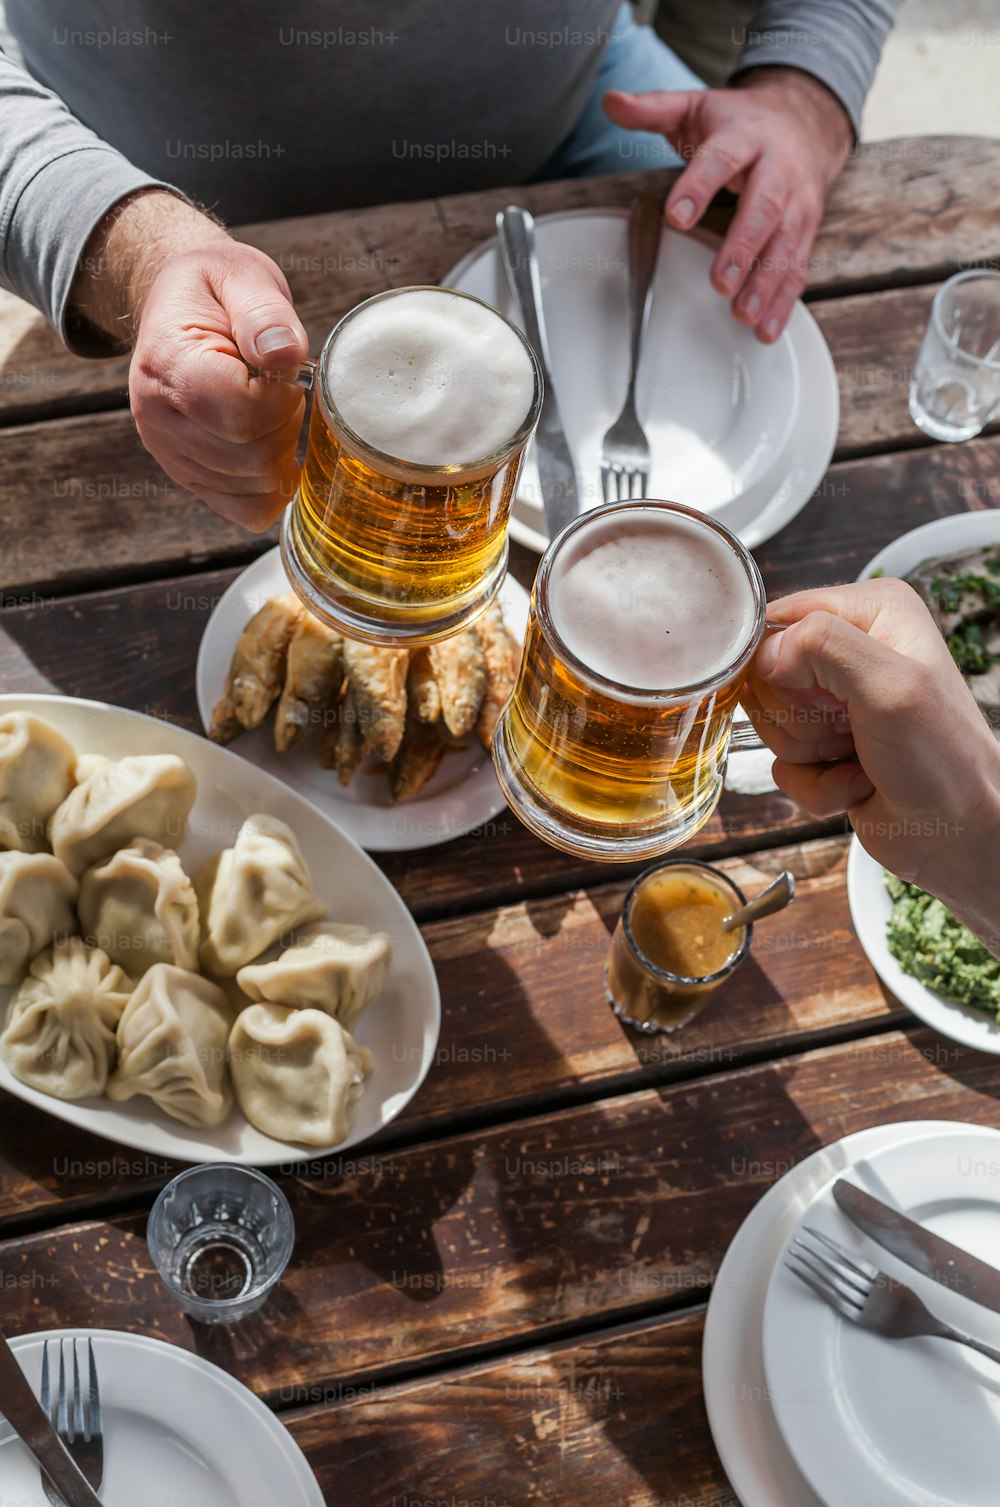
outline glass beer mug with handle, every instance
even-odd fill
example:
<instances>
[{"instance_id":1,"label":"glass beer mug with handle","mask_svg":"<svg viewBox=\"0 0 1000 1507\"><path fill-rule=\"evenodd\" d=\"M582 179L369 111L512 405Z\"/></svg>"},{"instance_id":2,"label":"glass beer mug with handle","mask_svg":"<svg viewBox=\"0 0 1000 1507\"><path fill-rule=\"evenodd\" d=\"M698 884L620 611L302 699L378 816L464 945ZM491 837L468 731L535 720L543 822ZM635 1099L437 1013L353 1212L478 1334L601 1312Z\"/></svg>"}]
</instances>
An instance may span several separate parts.
<instances>
[{"instance_id":1,"label":"glass beer mug with handle","mask_svg":"<svg viewBox=\"0 0 1000 1507\"><path fill-rule=\"evenodd\" d=\"M399 647L431 643L454 634L478 616L498 590L506 570L508 517L524 455L538 418L543 386L536 358L521 333L492 306L470 295L436 287L408 287L377 294L348 313L329 335L318 360L280 377L313 389L313 405L301 484L282 522L281 547L285 569L297 593L317 616L352 638Z\"/></svg>"},{"instance_id":2,"label":"glass beer mug with handle","mask_svg":"<svg viewBox=\"0 0 1000 1507\"><path fill-rule=\"evenodd\" d=\"M536 576L519 675L495 732L493 750L499 782L512 811L539 837L568 853L597 860L628 861L656 856L681 844L705 824L719 800L733 734L733 716L747 670L765 631L765 589L755 562L737 538L710 517L676 503L637 501L607 505L577 518L549 545ZM740 746L761 747L756 735L744 724Z\"/></svg>"}]
</instances>

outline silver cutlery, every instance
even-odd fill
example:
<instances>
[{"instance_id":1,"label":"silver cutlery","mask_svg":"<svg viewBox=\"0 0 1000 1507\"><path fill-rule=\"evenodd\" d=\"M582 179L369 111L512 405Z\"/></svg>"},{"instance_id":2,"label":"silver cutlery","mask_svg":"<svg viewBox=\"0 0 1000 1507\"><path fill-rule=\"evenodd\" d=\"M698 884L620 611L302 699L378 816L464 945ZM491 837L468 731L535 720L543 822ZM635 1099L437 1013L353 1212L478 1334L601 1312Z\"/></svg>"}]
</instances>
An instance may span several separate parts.
<instances>
[{"instance_id":1,"label":"silver cutlery","mask_svg":"<svg viewBox=\"0 0 1000 1507\"><path fill-rule=\"evenodd\" d=\"M728 931L748 925L777 913L788 905L795 896L795 883L793 874L786 870L778 875L775 880L745 905L741 907L722 921L722 930Z\"/></svg>"},{"instance_id":2,"label":"silver cutlery","mask_svg":"<svg viewBox=\"0 0 1000 1507\"><path fill-rule=\"evenodd\" d=\"M651 305L652 284L662 237L663 197L655 194L643 194L634 201L630 213L628 231L629 260L628 319L630 371L625 400L620 414L603 438L601 465L602 492L605 503L640 498L646 496L650 467L650 446L636 412L635 395L643 339Z\"/></svg>"},{"instance_id":3,"label":"silver cutlery","mask_svg":"<svg viewBox=\"0 0 1000 1507\"><path fill-rule=\"evenodd\" d=\"M101 1507L99 1499L52 1426L5 1339L0 1334L0 1405L6 1418L41 1468L43 1475L59 1493L59 1507Z\"/></svg>"},{"instance_id":4,"label":"silver cutlery","mask_svg":"<svg viewBox=\"0 0 1000 1507\"><path fill-rule=\"evenodd\" d=\"M833 1186L833 1197L841 1209L855 1225L884 1248L925 1276L1000 1314L1000 1271L933 1233L841 1177Z\"/></svg>"},{"instance_id":5,"label":"silver cutlery","mask_svg":"<svg viewBox=\"0 0 1000 1507\"><path fill-rule=\"evenodd\" d=\"M1000 1351L954 1328L933 1315L914 1291L849 1252L837 1242L810 1227L804 1227L804 1236L795 1236L785 1264L801 1281L845 1319L891 1339L924 1336L946 1338L966 1346L1000 1364Z\"/></svg>"},{"instance_id":6,"label":"silver cutlery","mask_svg":"<svg viewBox=\"0 0 1000 1507\"><path fill-rule=\"evenodd\" d=\"M541 298L541 292L532 215L517 206L509 206L496 216L498 248L512 291L519 306L523 330L538 359L544 384L543 402L534 441L546 522L550 539L554 539L579 513L579 489L574 461L566 439L551 375L550 359Z\"/></svg>"},{"instance_id":7,"label":"silver cutlery","mask_svg":"<svg viewBox=\"0 0 1000 1507\"><path fill-rule=\"evenodd\" d=\"M88 1373L85 1385L81 1385L78 1342L75 1338L72 1343L72 1392L67 1398L64 1344L59 1340L58 1390L54 1400L51 1395L49 1359L49 1340L44 1343L40 1401L58 1435L87 1481L96 1491L100 1489L103 1477L103 1432L98 1380L92 1342L87 1340L87 1363ZM55 1507L63 1507L63 1498L53 1491L43 1472L42 1483L48 1500Z\"/></svg>"}]
</instances>

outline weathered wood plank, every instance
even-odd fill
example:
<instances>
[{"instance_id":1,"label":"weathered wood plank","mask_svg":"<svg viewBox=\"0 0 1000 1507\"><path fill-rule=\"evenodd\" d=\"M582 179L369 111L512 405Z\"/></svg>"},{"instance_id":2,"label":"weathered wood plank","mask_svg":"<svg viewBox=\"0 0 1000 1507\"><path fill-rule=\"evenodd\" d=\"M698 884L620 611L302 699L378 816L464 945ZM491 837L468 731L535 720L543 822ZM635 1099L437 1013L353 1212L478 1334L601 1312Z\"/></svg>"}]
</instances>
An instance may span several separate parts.
<instances>
[{"instance_id":1,"label":"weathered wood plank","mask_svg":"<svg viewBox=\"0 0 1000 1507\"><path fill-rule=\"evenodd\" d=\"M0 597L78 591L187 570L201 565L246 562L274 541L275 535L255 536L218 517L190 493L170 482L142 447L127 412L114 412L17 426L4 432L0 449ZM907 385L934 289L930 287L848 298L816 307L835 358L841 390L841 433L836 456L846 458L892 448L916 448L921 456L935 453L909 419ZM966 455L972 447L935 447L943 456L936 464L960 474L965 463L945 457ZM820 487L819 498L835 498L846 481L833 467ZM994 503L1000 495L1000 482L991 477ZM807 514L811 526L816 523L815 505ZM850 473L851 485L864 473Z\"/></svg>"},{"instance_id":2,"label":"weathered wood plank","mask_svg":"<svg viewBox=\"0 0 1000 1507\"><path fill-rule=\"evenodd\" d=\"M997 143L988 140L957 138L915 138L864 145L832 190L812 260L811 296L938 279L959 267L1000 256L1000 236L996 213ZM537 214L577 207L626 206L637 189L653 180L665 187L674 175L632 173L346 211L246 227L236 234L269 253L285 271L302 318L316 347L337 318L355 303L384 287L439 280L459 258L492 233L495 213L514 196ZM92 405L124 402L127 361L86 362L67 354L39 314L7 293L0 294L0 414L25 418Z\"/></svg>"},{"instance_id":3,"label":"weathered wood plank","mask_svg":"<svg viewBox=\"0 0 1000 1507\"><path fill-rule=\"evenodd\" d=\"M296 1251L283 1283L268 1307L232 1334L191 1326L159 1284L145 1248L143 1214L119 1215L0 1242L6 1333L82 1323L154 1334L214 1359L271 1401L286 1389L339 1381L399 1378L413 1365L479 1358L478 1351L535 1336L537 1344L564 1337L584 1321L623 1322L661 1309L710 1285L736 1228L759 1197L783 1172L824 1143L865 1126L908 1119L943 1118L1000 1126L1000 1063L921 1030L887 1034L669 1088L644 1091L437 1143L359 1157L344 1168L307 1165L283 1180L296 1218Z\"/></svg>"},{"instance_id":4,"label":"weathered wood plank","mask_svg":"<svg viewBox=\"0 0 1000 1507\"><path fill-rule=\"evenodd\" d=\"M308 1457L329 1502L350 1498L357 1507L411 1507L418 1503L479 1503L483 1507L573 1502L580 1507L738 1507L712 1445L701 1388L701 1347L704 1317L702 1309L675 1319L650 1321L583 1340L384 1390L335 1384L302 1392L305 1400L319 1405L284 1421Z\"/></svg>"},{"instance_id":5,"label":"weathered wood plank","mask_svg":"<svg viewBox=\"0 0 1000 1507\"><path fill-rule=\"evenodd\" d=\"M762 888L782 868L790 868L798 880L795 906L756 929L751 958L691 1026L674 1038L630 1032L614 1016L604 1000L603 979L608 943L625 895L623 883L482 912L422 928L441 984L443 1027L430 1074L415 1101L380 1141L441 1135L453 1124L530 1112L629 1085L721 1072L768 1051L802 1049L832 1035L863 1031L908 1017L880 988L852 930L844 881L847 843L837 838L725 862L724 869L750 894ZM0 1223L41 1218L46 1208L63 1216L102 1197L122 1197L157 1185L172 1175L168 1164L74 1133L72 1153L67 1151L65 1127L34 1108L3 1095L4 1140L17 1154L0 1149Z\"/></svg>"}]
</instances>

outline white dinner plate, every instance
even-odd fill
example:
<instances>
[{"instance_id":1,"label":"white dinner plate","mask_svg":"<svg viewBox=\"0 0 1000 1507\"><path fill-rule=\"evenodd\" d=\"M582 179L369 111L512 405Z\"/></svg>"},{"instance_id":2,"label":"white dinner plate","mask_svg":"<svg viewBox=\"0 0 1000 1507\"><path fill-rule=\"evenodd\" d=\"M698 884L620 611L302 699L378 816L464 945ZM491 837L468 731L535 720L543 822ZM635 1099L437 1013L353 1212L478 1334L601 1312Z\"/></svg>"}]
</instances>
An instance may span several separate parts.
<instances>
[{"instance_id":1,"label":"white dinner plate","mask_svg":"<svg viewBox=\"0 0 1000 1507\"><path fill-rule=\"evenodd\" d=\"M9 1342L37 1396L40 1389L43 1341L92 1339L100 1389L104 1435L104 1478L99 1496L106 1507L324 1507L324 1499L312 1470L291 1435L266 1405L221 1368L176 1346L149 1337L102 1329L76 1329L17 1336ZM11 1441L0 1454L0 1507L46 1507L39 1469L20 1441Z\"/></svg>"},{"instance_id":2,"label":"white dinner plate","mask_svg":"<svg viewBox=\"0 0 1000 1507\"><path fill-rule=\"evenodd\" d=\"M361 768L348 787L342 787L335 772L318 767L319 738L315 735L299 748L278 755L273 744L273 719L270 715L260 728L233 741L231 751L292 787L328 816L361 847L375 852L412 850L436 845L483 827L507 808L489 755L473 736L465 748L446 754L434 776L413 800L393 806L384 772ZM291 590L277 549L262 555L231 584L211 615L200 644L196 673L197 700L204 727L209 727L213 707L222 693L237 639L251 617L271 597ZM499 592L505 623L518 642L524 641L529 596L510 575Z\"/></svg>"},{"instance_id":3,"label":"white dinner plate","mask_svg":"<svg viewBox=\"0 0 1000 1507\"><path fill-rule=\"evenodd\" d=\"M944 1036L982 1052L1000 1054L1000 1027L993 1010L963 1004L947 998L904 971L887 947L886 930L892 912L892 902L884 883L885 867L868 855L855 836L850 847L847 872L848 898L853 923L863 950L885 987L921 1020Z\"/></svg>"},{"instance_id":4,"label":"white dinner plate","mask_svg":"<svg viewBox=\"0 0 1000 1507\"><path fill-rule=\"evenodd\" d=\"M782 338L768 348L732 318L728 302L713 291L707 276L718 245L699 235L684 235L665 227L637 390L637 407L651 444L652 462L647 496L678 500L714 514L752 547L769 538L801 510L824 475L834 448L839 418L838 386L831 356L817 324L799 303ZM599 460L603 435L621 409L627 378L627 211L583 210L540 216L536 221L536 239L553 377L568 441L577 461L584 509L600 502ZM444 285L475 294L520 323L492 238L465 257L442 280ZM537 469L530 453L512 513L511 536L539 552L547 542Z\"/></svg>"},{"instance_id":5,"label":"white dinner plate","mask_svg":"<svg viewBox=\"0 0 1000 1507\"><path fill-rule=\"evenodd\" d=\"M996 1507L1000 1428L1000 1366L962 1346L930 1337L893 1341L843 1319L785 1267L786 1243L774 1268L764 1309L763 1346L767 1385L782 1433L804 1475L828 1507L858 1507L859 1502L888 1507ZM932 1128L922 1138L877 1149L851 1167L850 1180L935 1233L993 1265L1000 1247L1000 1131L967 1126L964 1133L941 1137ZM918 1292L934 1315L988 1343L1000 1347L1000 1316L916 1272L859 1232L836 1204L829 1186L812 1202L803 1221Z\"/></svg>"},{"instance_id":6,"label":"white dinner plate","mask_svg":"<svg viewBox=\"0 0 1000 1507\"><path fill-rule=\"evenodd\" d=\"M876 574L904 578L927 560L1000 544L1000 509L990 508L950 515L924 524L898 537L876 554L859 573L858 580L865 580Z\"/></svg>"},{"instance_id":7,"label":"white dinner plate","mask_svg":"<svg viewBox=\"0 0 1000 1507\"><path fill-rule=\"evenodd\" d=\"M822 1189L882 1148L924 1138L931 1132L943 1137L966 1133L968 1127L950 1122L921 1121L873 1127L837 1141L792 1166L752 1209L732 1240L713 1284L705 1324L702 1361L704 1396L713 1439L727 1475L744 1507L824 1507L798 1468L782 1436L770 1398L764 1369L762 1330L764 1304L776 1259L794 1228Z\"/></svg>"},{"instance_id":8,"label":"white dinner plate","mask_svg":"<svg viewBox=\"0 0 1000 1507\"><path fill-rule=\"evenodd\" d=\"M198 792L186 839L177 848L186 872L192 875L209 855L232 844L245 818L258 811L281 818L293 830L330 917L388 932L393 940L393 960L385 990L362 1016L354 1036L374 1053L374 1063L351 1133L336 1149L341 1150L367 1139L395 1118L416 1092L434 1057L440 1026L440 998L435 972L422 936L400 896L370 858L333 821L284 784L201 737L156 718L93 701L46 695L0 695L0 716L17 710L31 711L56 725L81 752L94 752L117 758L132 754L176 753L196 776ZM225 1123L213 1129L189 1127L165 1114L144 1096L120 1104L100 1097L66 1102L25 1086L0 1062L0 1087L66 1122L154 1156L192 1162L223 1160L258 1166L287 1164L325 1155L334 1148L310 1148L273 1139L252 1127L235 1107ZM5 1013L11 989L0 989L0 1019Z\"/></svg>"}]
</instances>

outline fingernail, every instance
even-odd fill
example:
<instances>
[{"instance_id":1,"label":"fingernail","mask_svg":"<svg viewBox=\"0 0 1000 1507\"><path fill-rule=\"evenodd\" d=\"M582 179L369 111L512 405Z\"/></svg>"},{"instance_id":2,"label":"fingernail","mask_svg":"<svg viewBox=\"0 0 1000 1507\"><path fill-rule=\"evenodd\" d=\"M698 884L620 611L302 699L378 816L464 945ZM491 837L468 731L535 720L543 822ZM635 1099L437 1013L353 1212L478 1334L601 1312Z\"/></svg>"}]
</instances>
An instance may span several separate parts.
<instances>
[{"instance_id":1,"label":"fingernail","mask_svg":"<svg viewBox=\"0 0 1000 1507\"><path fill-rule=\"evenodd\" d=\"M296 347L298 343L298 338L290 327L284 326L272 326L266 328L255 336L255 344L258 355L262 356L276 350Z\"/></svg>"},{"instance_id":2,"label":"fingernail","mask_svg":"<svg viewBox=\"0 0 1000 1507\"><path fill-rule=\"evenodd\" d=\"M740 268L734 264L726 268L722 276L722 281L727 288L732 289L738 280Z\"/></svg>"},{"instance_id":3,"label":"fingernail","mask_svg":"<svg viewBox=\"0 0 1000 1507\"><path fill-rule=\"evenodd\" d=\"M757 653L754 666L758 674L765 678L769 677L776 669L781 642L784 631L771 634L763 643Z\"/></svg>"},{"instance_id":4,"label":"fingernail","mask_svg":"<svg viewBox=\"0 0 1000 1507\"><path fill-rule=\"evenodd\" d=\"M743 307L746 314L752 318L756 316L760 309L761 305L760 295L752 294L745 300Z\"/></svg>"},{"instance_id":5,"label":"fingernail","mask_svg":"<svg viewBox=\"0 0 1000 1507\"><path fill-rule=\"evenodd\" d=\"M671 217L676 223L683 226L691 223L695 214L695 203L688 198L683 198L674 205L670 211Z\"/></svg>"},{"instance_id":6,"label":"fingernail","mask_svg":"<svg viewBox=\"0 0 1000 1507\"><path fill-rule=\"evenodd\" d=\"M779 322L777 318L773 318L767 323L766 332L768 337L773 339L778 334L779 328Z\"/></svg>"}]
</instances>

